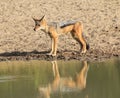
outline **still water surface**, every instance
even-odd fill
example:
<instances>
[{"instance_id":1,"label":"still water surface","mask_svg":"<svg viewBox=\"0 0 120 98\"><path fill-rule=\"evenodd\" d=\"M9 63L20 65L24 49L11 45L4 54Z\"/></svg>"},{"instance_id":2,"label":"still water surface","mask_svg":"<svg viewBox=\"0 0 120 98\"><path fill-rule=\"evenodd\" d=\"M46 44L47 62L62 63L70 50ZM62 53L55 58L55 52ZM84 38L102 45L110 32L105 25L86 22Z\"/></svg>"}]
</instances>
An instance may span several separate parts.
<instances>
[{"instance_id":1,"label":"still water surface","mask_svg":"<svg viewBox=\"0 0 120 98\"><path fill-rule=\"evenodd\" d=\"M0 62L0 98L120 98L120 59L111 59L113 60L109 60L102 62L97 62L77 61L20 61L4 62Z\"/></svg>"}]
</instances>

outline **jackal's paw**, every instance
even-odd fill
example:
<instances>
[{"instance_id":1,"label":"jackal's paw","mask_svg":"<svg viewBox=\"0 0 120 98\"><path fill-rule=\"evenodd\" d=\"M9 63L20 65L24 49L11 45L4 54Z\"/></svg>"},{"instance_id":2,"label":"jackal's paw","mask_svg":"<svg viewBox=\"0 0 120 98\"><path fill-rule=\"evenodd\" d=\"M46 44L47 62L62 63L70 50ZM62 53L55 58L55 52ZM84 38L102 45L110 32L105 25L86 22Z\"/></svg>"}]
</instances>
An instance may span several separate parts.
<instances>
[{"instance_id":1,"label":"jackal's paw","mask_svg":"<svg viewBox=\"0 0 120 98\"><path fill-rule=\"evenodd\" d=\"M81 52L82 54L86 53L86 50L82 50Z\"/></svg>"},{"instance_id":2,"label":"jackal's paw","mask_svg":"<svg viewBox=\"0 0 120 98\"><path fill-rule=\"evenodd\" d=\"M51 51L50 53L47 53L47 55L52 55Z\"/></svg>"},{"instance_id":3,"label":"jackal's paw","mask_svg":"<svg viewBox=\"0 0 120 98\"><path fill-rule=\"evenodd\" d=\"M57 55L55 53L51 55L54 57Z\"/></svg>"}]
</instances>

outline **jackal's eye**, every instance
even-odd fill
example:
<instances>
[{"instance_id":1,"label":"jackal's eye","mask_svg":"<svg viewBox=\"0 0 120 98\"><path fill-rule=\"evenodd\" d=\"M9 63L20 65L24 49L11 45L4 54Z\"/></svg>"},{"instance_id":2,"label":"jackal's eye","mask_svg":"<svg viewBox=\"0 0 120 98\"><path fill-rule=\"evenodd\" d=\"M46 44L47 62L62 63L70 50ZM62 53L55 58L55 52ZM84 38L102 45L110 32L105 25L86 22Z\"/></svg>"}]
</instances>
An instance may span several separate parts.
<instances>
[{"instance_id":1,"label":"jackal's eye","mask_svg":"<svg viewBox=\"0 0 120 98\"><path fill-rule=\"evenodd\" d=\"M40 26L40 24L37 24L37 26Z\"/></svg>"}]
</instances>

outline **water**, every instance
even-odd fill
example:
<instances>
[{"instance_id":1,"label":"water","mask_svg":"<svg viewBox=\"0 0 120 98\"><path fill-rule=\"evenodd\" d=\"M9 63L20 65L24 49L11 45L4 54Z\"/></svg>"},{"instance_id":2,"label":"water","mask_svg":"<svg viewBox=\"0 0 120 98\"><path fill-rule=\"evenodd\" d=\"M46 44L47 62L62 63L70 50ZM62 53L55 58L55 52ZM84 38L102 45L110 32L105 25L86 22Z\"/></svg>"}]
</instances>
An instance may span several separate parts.
<instances>
[{"instance_id":1,"label":"water","mask_svg":"<svg viewBox=\"0 0 120 98\"><path fill-rule=\"evenodd\" d=\"M0 98L120 98L120 59L111 59L113 60L108 60L104 62L100 62L74 61L51 61L53 62L47 61L24 61L4 62L0 62Z\"/></svg>"}]
</instances>

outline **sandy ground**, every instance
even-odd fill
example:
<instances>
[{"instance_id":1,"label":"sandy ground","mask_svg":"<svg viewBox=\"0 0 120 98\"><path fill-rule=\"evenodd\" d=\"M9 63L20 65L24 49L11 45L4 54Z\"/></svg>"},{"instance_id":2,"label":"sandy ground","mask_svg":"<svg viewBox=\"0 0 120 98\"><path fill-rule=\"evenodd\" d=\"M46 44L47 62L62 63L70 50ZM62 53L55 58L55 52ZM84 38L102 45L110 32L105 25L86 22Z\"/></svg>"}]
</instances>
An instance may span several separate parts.
<instances>
[{"instance_id":1,"label":"sandy ground","mask_svg":"<svg viewBox=\"0 0 120 98\"><path fill-rule=\"evenodd\" d=\"M79 20L83 23L84 29L84 34L87 41L90 45L90 49L87 54L91 57L94 55L94 57L102 57L103 55L108 56L120 56L120 1L118 0L0 0L0 51L1 55L0 58L1 58L7 53L9 53L8 56L13 54L13 56L18 55L14 53L18 53L20 55L21 52L21 55L25 53L32 53L36 54L36 52L32 52L32 51L36 51L40 55L41 51L46 51L50 50L50 45L51 45L49 36L47 36L44 32L40 31L36 32L33 31L34 26L34 22L32 19L32 17L40 18L44 15L46 15L46 19L50 22L59 22L69 20ZM63 51L72 51L71 54L77 53L78 55L80 48L78 44L75 40L73 40L70 34L66 34L68 35L64 35L60 36L59 40L58 49L58 56L60 56L61 55ZM76 52L73 51L78 51Z\"/></svg>"}]
</instances>

